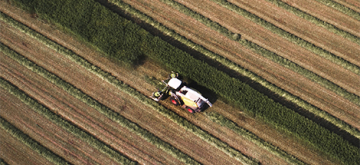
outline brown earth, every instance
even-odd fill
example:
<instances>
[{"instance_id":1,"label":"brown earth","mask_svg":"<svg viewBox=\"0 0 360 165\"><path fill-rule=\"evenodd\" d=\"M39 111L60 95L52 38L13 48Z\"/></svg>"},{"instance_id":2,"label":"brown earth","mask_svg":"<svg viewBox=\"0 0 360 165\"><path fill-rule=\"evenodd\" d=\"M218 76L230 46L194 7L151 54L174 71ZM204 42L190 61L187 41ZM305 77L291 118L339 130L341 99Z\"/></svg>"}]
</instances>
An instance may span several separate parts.
<instances>
[{"instance_id":1,"label":"brown earth","mask_svg":"<svg viewBox=\"0 0 360 165\"><path fill-rule=\"evenodd\" d=\"M356 0L333 0L355 11L359 13L360 13L360 1Z\"/></svg>"},{"instance_id":2,"label":"brown earth","mask_svg":"<svg viewBox=\"0 0 360 165\"><path fill-rule=\"evenodd\" d=\"M104 104L112 108L133 121L140 122L141 127L146 127L147 123L149 119L157 118L166 123L161 128L166 128L170 127L164 118L151 110L146 110L133 112L133 108L127 108L129 104L138 105L135 101L131 100L119 91L110 85L102 81L78 67L55 53L44 55L33 53L25 53L29 51L34 51L29 45L36 41L29 39L30 43L26 43L27 47L18 42L25 39L25 35L18 38L7 37L8 44L15 45L14 49L26 49L21 52L22 55L32 54L27 57L35 59L38 64L57 74L59 76L78 87ZM143 78L146 74L160 78L167 72L150 63L146 63L135 70L131 71L119 67L115 64L106 59L101 57L95 52L68 36L61 33L50 26L41 24L38 20L31 19L23 13L20 18L16 10L11 10L11 16L25 23L29 26L39 31L44 32L52 39L71 49L93 63L110 72L121 80L145 94L149 95L155 88L146 83ZM214 111L222 113L236 122L241 126L256 134L263 139L272 143L306 162L314 164L330 164L331 161L324 158L313 149L306 148L294 139L277 132L274 129L243 114L218 100L209 111ZM226 129L222 128L206 119L204 115L200 114L192 115L187 113L183 110L172 106L165 102L163 102L165 106L171 107L175 112L219 138L245 154L260 160L263 164L277 164L279 160L271 154L269 154L250 143ZM163 133L164 129L157 128L153 126L148 126L148 130L156 132L155 134L162 138L173 140L173 137L169 137L167 132ZM125 107L120 108L123 99L127 99L127 103ZM34 44L46 52L53 52L42 47L38 44ZM184 133L187 141L193 135ZM83 129L88 126L92 122L86 122ZM14 30L12 35L16 35L16 30ZM170 123L172 128L177 126ZM96 135L101 137L102 132ZM88 132L96 131L95 128ZM67 104L73 106L78 104ZM143 115L145 111L149 114ZM198 152L205 151L198 149ZM41 98L40 100L44 100L47 98ZM196 140L199 144L201 140ZM86 117L91 115L82 115ZM75 122L80 125L81 122ZM95 122L99 124L104 122ZM45 105L50 104L44 102ZM52 59L48 58L51 55ZM76 73L77 76L72 75ZM66 114L65 116L71 116Z\"/></svg>"},{"instance_id":3,"label":"brown earth","mask_svg":"<svg viewBox=\"0 0 360 165\"><path fill-rule=\"evenodd\" d=\"M224 8L209 0L202 0L194 2L189 0L181 0L179 2L193 10L218 23L227 28L233 32L241 34L243 38L251 41L285 58L290 60L299 65L327 79L349 91L356 93L360 93L360 76L345 69L323 58L318 56L303 48L298 46L283 38L265 29L259 25ZM298 17L293 16L295 20Z\"/></svg>"},{"instance_id":4,"label":"brown earth","mask_svg":"<svg viewBox=\"0 0 360 165\"><path fill-rule=\"evenodd\" d=\"M120 91L113 86L104 82L93 74L86 71L63 56L45 48L40 48L41 45L36 43L36 41L31 42L31 39L27 40L25 36L21 36L22 41L26 46L24 44L12 45L18 43L14 40L20 40L20 38L14 37L17 35L9 33L14 38L5 38L10 40L10 42L2 41L15 49L20 53L32 60L36 60L37 63L50 71L55 73L66 81L70 82L79 88L85 91L91 96L100 102L120 113L122 115L136 123L140 126L148 130L165 141L193 157L202 163L207 164L237 164L238 162L234 159L230 159L226 154L205 142L194 135L184 130L174 123L139 103ZM235 147L243 149L252 148L252 152L248 151L250 156L254 154L262 156L271 154L259 148L255 145L230 132L233 137L226 137L231 140L235 138L237 142ZM48 105L51 103L45 102L47 98L38 96L34 94L34 97L41 101L43 105ZM275 162L282 162L276 157L266 156L266 161ZM73 121L69 114L62 115L75 123L80 125L80 122ZM18 70L22 66L7 66L3 68L13 68L8 71L13 69ZM58 109L56 113L61 113L62 109L54 107L51 109ZM87 124L83 126L83 129L87 130L86 126L92 124L82 121ZM44 82L39 82L37 85L39 89ZM220 126L213 123L212 129ZM6 61L7 64L13 64L14 62ZM60 97L55 95L50 98ZM154 153L161 155L159 151ZM101 121L95 122L93 123L101 123ZM76 103L72 103L71 105L76 105ZM136 105L142 108L136 108ZM21 86L20 84L16 84L17 86ZM131 144L135 144L138 142L134 142ZM42 78L36 78L37 80ZM93 132L94 130L88 131ZM28 75L24 73L23 75Z\"/></svg>"},{"instance_id":5,"label":"brown earth","mask_svg":"<svg viewBox=\"0 0 360 165\"><path fill-rule=\"evenodd\" d=\"M269 81L279 87L293 94L329 113L337 117L355 127L360 129L358 121L360 117L359 108L358 106L339 96L316 83L312 82L298 74L275 63L242 47L241 45L228 39L191 18L170 8L158 1L141 1L139 0L135 2L127 2L153 18L174 30L178 33L216 53L224 56L234 62L248 69ZM358 81L355 77L351 81ZM351 85L355 86L356 82Z\"/></svg>"},{"instance_id":6,"label":"brown earth","mask_svg":"<svg viewBox=\"0 0 360 165\"><path fill-rule=\"evenodd\" d=\"M6 163L11 164L20 164L37 165L41 164L46 165L50 165L53 164L36 152L23 144L22 142L15 138L11 135L1 128L0 129L0 156ZM2 101L0 105L3 105Z\"/></svg>"},{"instance_id":7,"label":"brown earth","mask_svg":"<svg viewBox=\"0 0 360 165\"><path fill-rule=\"evenodd\" d=\"M106 162L110 164L114 163L100 152L79 139L60 127L50 121L43 116L37 113L27 106L14 96L10 93L6 92L1 87L1 101L4 108L2 111L1 116L6 120L38 142L42 145L50 150L56 154L62 157L67 161L73 164L98 164L101 162ZM30 150L26 150L29 152Z\"/></svg>"},{"instance_id":8,"label":"brown earth","mask_svg":"<svg viewBox=\"0 0 360 165\"><path fill-rule=\"evenodd\" d=\"M278 7L269 2L262 0L248 1L250 0L230 0L230 2L240 7L245 9L250 12L275 25L280 28L305 40L333 53L338 56L343 58L356 65L360 66L360 57L356 55L360 53L360 47L359 45L348 40L325 29L307 21L291 13L284 9ZM350 19L347 15L338 13L331 10L324 5L323 5L309 7L319 12L320 11L331 18L336 22L335 26L338 26L338 24L343 24L343 26L349 26L352 30L343 29L352 33L360 38L360 22L355 20ZM311 6L312 3L308 2L302 2L307 6Z\"/></svg>"},{"instance_id":9,"label":"brown earth","mask_svg":"<svg viewBox=\"0 0 360 165\"><path fill-rule=\"evenodd\" d=\"M128 97L112 86L105 84L98 78L84 70L61 55L57 55L59 59L57 59L49 54L56 54L50 50L41 50L40 44L36 44L36 41L31 43L26 41L26 37L22 36L21 39L24 44L16 45L15 46L18 52L25 55L32 60L36 60L39 65L44 65L45 68L56 73L61 77L66 76L65 80L77 85L78 88L89 91L89 95L123 115L143 127L147 128L151 132L167 141L171 141L175 147L181 150L185 150L190 156L194 156L199 161L206 164L229 164L238 163L233 159L228 159L224 153L209 145L194 135L190 134L161 116L157 119L153 112L149 111L147 107L141 106L141 103L136 102L131 104L135 100L121 100L122 97ZM41 101L45 105L51 105L51 102L45 102L48 98L38 96L33 93L33 96ZM9 70L19 70L20 66L13 67L9 66L5 66L4 69L9 67ZM46 82L40 82L36 85L39 87ZM139 105L142 109L137 110L137 108L133 105ZM63 108L62 109L54 107L51 109L58 109L60 114ZM15 62L7 61L3 61L9 64L13 64ZM17 38L12 35L14 37L10 42ZM163 155L158 152L155 152L156 154ZM54 98L59 96L52 96L51 98ZM14 46L10 43L6 43L12 46ZM17 86L21 86L20 84L16 84ZM87 125L91 125L88 121ZM216 154L216 158L212 156ZM67 114L68 118L71 115ZM255 148L253 147L245 147L248 148ZM19 50L23 48L26 50ZM18 42L12 42L15 44ZM35 85L31 85L33 88ZM24 73L23 75L28 75ZM77 105L73 103L72 105Z\"/></svg>"},{"instance_id":10,"label":"brown earth","mask_svg":"<svg viewBox=\"0 0 360 165\"><path fill-rule=\"evenodd\" d=\"M317 1L305 0L300 1L292 0L284 0L286 3L316 17L333 25L343 30L350 32L350 33L360 37L360 32L358 29L360 28L359 21L335 9L336 8L329 7ZM352 5L346 5L348 7Z\"/></svg>"}]
</instances>

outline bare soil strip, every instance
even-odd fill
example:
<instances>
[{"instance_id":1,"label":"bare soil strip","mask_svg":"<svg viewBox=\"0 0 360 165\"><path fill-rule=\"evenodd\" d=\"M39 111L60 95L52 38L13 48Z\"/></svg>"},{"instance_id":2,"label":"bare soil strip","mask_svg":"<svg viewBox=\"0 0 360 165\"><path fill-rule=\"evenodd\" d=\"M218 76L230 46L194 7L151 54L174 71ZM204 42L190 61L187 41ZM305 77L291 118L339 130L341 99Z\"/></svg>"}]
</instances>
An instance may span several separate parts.
<instances>
[{"instance_id":1,"label":"bare soil strip","mask_svg":"<svg viewBox=\"0 0 360 165\"><path fill-rule=\"evenodd\" d=\"M232 41L192 19L162 5L161 2L155 1L137 1L137 3L129 2L129 3L150 16L174 30L178 33L202 45L211 50L224 56L259 75L265 78L269 81L312 104L336 116L359 129L360 129L360 126L357 121L359 117L358 109L359 107L315 83L308 80L300 75L278 65L263 57L253 53L239 46L236 42Z\"/></svg>"},{"instance_id":2,"label":"bare soil strip","mask_svg":"<svg viewBox=\"0 0 360 165\"><path fill-rule=\"evenodd\" d=\"M86 131L91 133L101 140L109 144L115 149L144 164L150 163L151 164L161 164L160 160L164 163L180 163L169 155L160 150L156 147L150 144L135 134L120 126L116 123L108 119L97 111L78 100L79 99L74 98L41 77L23 67L10 59L6 61L12 65L7 65L6 68L12 68L12 70L18 70L18 72L12 72L7 69L8 76L6 76L16 83L18 87L22 88L35 98L37 98L42 104L46 105L57 113ZM105 160L100 162L106 162ZM20 70L19 68L24 68ZM106 158L108 160L112 159Z\"/></svg>"},{"instance_id":3,"label":"bare soil strip","mask_svg":"<svg viewBox=\"0 0 360 165\"><path fill-rule=\"evenodd\" d=\"M139 67L138 69L143 74L127 71L115 66L117 65L93 52L68 36L62 35L58 31L51 28L47 25L43 25L41 29L36 27L40 26L38 23L34 24L29 23L28 25L36 28L38 30L43 32L48 29L48 32L44 34L54 35L51 38L60 42L86 58L93 63L101 67L115 75L128 84L132 84L140 91L150 94L154 87L149 87L144 80L138 78L151 72L151 75L159 78L166 74L166 71L158 69L160 68L151 64L145 64L144 67ZM306 148L298 143L295 139L285 137L271 128L263 124L261 124L250 118L243 115L237 110L231 110L232 108L225 104L217 100L216 104L218 108L214 108L210 109L213 110L225 113L224 108L227 114L231 116L242 126L253 132L256 132L256 135L282 148L286 148L285 150L300 157L306 162L316 164L330 163L331 161L323 159L316 151ZM174 110L194 123L199 125L203 128L205 128L211 132L219 132L218 133L223 132L221 127L213 127L214 125L211 121L207 120L205 116L201 117L202 115L195 116L188 114L181 109L175 108ZM262 158L264 162L271 162L268 158ZM231 142L238 146L239 141L235 140ZM34 20L29 19L27 20L22 20L25 22ZM246 148L246 150L252 149L251 146L250 148ZM227 139L227 141L231 141L233 139ZM146 85L144 89L142 84ZM229 110L232 113L228 113ZM268 154L269 157L272 154Z\"/></svg>"},{"instance_id":4,"label":"bare soil strip","mask_svg":"<svg viewBox=\"0 0 360 165\"><path fill-rule=\"evenodd\" d=\"M206 164L218 164L239 163L233 159L228 159L228 155L208 144L191 133L189 133L167 119L161 116L157 119L153 111L148 111L149 108L145 107L140 103L130 99L132 98L126 95L111 85L103 82L100 78L84 70L84 69L63 56L54 52L50 54L57 54L58 58L49 58L51 55L46 51L52 52L52 50L48 50L48 48L43 48L46 50L40 50L40 52L34 53L30 49L25 51L29 53L21 52L29 58L35 60L48 69L55 72L60 76L76 85L80 89L88 91L90 96L97 99L98 101L120 113L122 115L143 127L171 144L177 148L193 156L198 160ZM138 105L143 108L138 111L131 106L133 105ZM42 45L30 46L28 42L28 47L39 47ZM128 98L128 100L120 101L123 97ZM38 100L44 100L47 98L42 98ZM214 157L211 155L216 155L220 157ZM45 105L50 104L44 102ZM167 129L163 129L165 125Z\"/></svg>"},{"instance_id":5,"label":"bare soil strip","mask_svg":"<svg viewBox=\"0 0 360 165\"><path fill-rule=\"evenodd\" d=\"M3 104L6 108L2 114L2 117L11 122L14 126L18 128L38 142L63 158L73 164L100 164L96 158L102 158L103 154L88 145L84 142L80 140L73 135L50 121L41 115L37 113L28 107L18 99L14 96L6 92L2 89L3 97L1 97ZM108 157L104 157L100 160L109 163L114 163L113 161L109 161ZM97 161L90 159L91 155L96 155L95 159Z\"/></svg>"},{"instance_id":6,"label":"bare soil strip","mask_svg":"<svg viewBox=\"0 0 360 165\"><path fill-rule=\"evenodd\" d=\"M259 25L249 20L239 16L209 0L203 0L194 2L187 0L183 0L179 2L196 12L197 12L210 19L220 24L235 33L240 33L242 37L259 45L264 48L273 52L295 63L308 70L309 70L349 91L353 92L357 94L360 93L360 87L356 84L360 84L360 76L345 69L315 54L284 39L276 34L272 33Z\"/></svg>"},{"instance_id":7,"label":"bare soil strip","mask_svg":"<svg viewBox=\"0 0 360 165\"><path fill-rule=\"evenodd\" d=\"M316 25L304 19L300 18L286 10L278 7L271 3L266 1L255 1L241 0L233 0L228 1L256 15L280 28L305 40L315 45L331 52L338 56L343 58L348 61L360 67L360 57L355 54L360 54L360 45L345 39L338 35L334 35L334 33ZM346 25L353 27L355 29L360 29L360 22L356 21L350 22L352 20L342 17L340 18L336 18L336 22L345 21L349 21ZM360 33L358 30L354 34L360 37ZM339 17L344 15L337 15ZM336 15L334 13L331 14Z\"/></svg>"},{"instance_id":8,"label":"bare soil strip","mask_svg":"<svg viewBox=\"0 0 360 165\"><path fill-rule=\"evenodd\" d=\"M333 0L337 2L338 2L338 3L343 5L355 11L360 13L360 1L356 0Z\"/></svg>"},{"instance_id":9,"label":"bare soil strip","mask_svg":"<svg viewBox=\"0 0 360 165\"><path fill-rule=\"evenodd\" d=\"M327 6L321 3L316 1L306 0L301 1L291 0L283 0L283 1L291 6L295 7L318 18L336 26L353 34L359 37L360 36L359 27L359 21L333 8Z\"/></svg>"},{"instance_id":10,"label":"bare soil strip","mask_svg":"<svg viewBox=\"0 0 360 165\"><path fill-rule=\"evenodd\" d=\"M49 165L53 164L33 150L14 137L1 128L0 129L0 156L3 160L9 164L20 164L37 165L41 164L45 165ZM0 100L1 105L5 108L5 106L2 101L3 100ZM5 91L0 91L3 92Z\"/></svg>"}]
</instances>

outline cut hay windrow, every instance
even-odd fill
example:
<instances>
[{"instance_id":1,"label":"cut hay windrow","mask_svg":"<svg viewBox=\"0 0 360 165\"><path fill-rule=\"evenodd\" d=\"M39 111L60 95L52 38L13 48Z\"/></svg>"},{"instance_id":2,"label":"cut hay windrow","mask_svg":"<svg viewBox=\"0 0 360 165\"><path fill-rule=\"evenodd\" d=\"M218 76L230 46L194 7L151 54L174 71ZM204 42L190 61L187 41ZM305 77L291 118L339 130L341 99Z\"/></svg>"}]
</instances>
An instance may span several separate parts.
<instances>
[{"instance_id":1,"label":"cut hay windrow","mask_svg":"<svg viewBox=\"0 0 360 165\"><path fill-rule=\"evenodd\" d=\"M10 49L1 43L0 44L0 52L2 52L25 67L42 76L46 79L64 90L76 98L97 110L101 113L130 131L138 135L147 141L187 164L200 164L187 155L183 153L166 142L163 141L150 132L127 119L89 96L80 90L53 74L29 60L25 57ZM45 116L55 123L79 137L115 160L123 164L137 164L103 142L98 140L93 136L67 121L63 119L47 108L41 105L35 100L25 94L25 93L13 86L7 85L5 80L2 80L8 90L32 108L37 112ZM97 68L89 66L103 73L105 72ZM20 94L15 93L17 90Z\"/></svg>"},{"instance_id":2,"label":"cut hay windrow","mask_svg":"<svg viewBox=\"0 0 360 165\"><path fill-rule=\"evenodd\" d=\"M156 102L120 81L109 73L92 64L72 51L56 43L42 35L20 23L8 17L8 22L13 22L12 25L27 34L67 57L96 75L115 86L119 89L125 92L152 108L190 132L192 132L197 136L235 159L246 164L258 164L258 161L248 157L240 152L232 148L232 147L209 134L185 119L179 116L175 113L158 104ZM51 82L68 92L75 97L86 103L90 106L96 109L111 119L123 125L124 126L131 125L130 130L140 130L136 132L144 138L175 157L184 162L190 164L199 164L196 161L167 144L148 132L146 132L137 126L134 128L134 124L128 124L129 121L111 110L107 107L99 103L95 100L70 84L64 81L55 75L38 66L15 52L2 45L2 51L7 52L11 57L21 61L20 63L49 80ZM126 122L124 124L119 122Z\"/></svg>"},{"instance_id":3,"label":"cut hay windrow","mask_svg":"<svg viewBox=\"0 0 360 165\"><path fill-rule=\"evenodd\" d=\"M357 65L353 64L346 60L320 47L316 46L316 45L280 28L273 24L263 19L256 15L251 13L244 9L239 7L236 5L231 3L224 0L210 0L215 2L223 7L232 11L258 24L276 34L290 41L295 44L300 46L322 57L355 73L360 75L360 69ZM315 17L311 16L311 15L301 11L284 3L279 0L278 1L272 0L268 0L284 8L288 8L295 14L312 22L315 22L323 27L325 27L333 32L342 36L360 45L360 38L345 31L337 28L330 24L320 20Z\"/></svg>"},{"instance_id":4,"label":"cut hay windrow","mask_svg":"<svg viewBox=\"0 0 360 165\"><path fill-rule=\"evenodd\" d=\"M38 142L30 137L19 129L17 128L7 121L0 116L0 127L27 146L51 162L57 165L68 165L72 164L68 162L63 158L54 153L50 150L42 145ZM1 77L0 78L0 87L7 89L9 88L9 84ZM5 164L7 163L1 159L0 160L0 165Z\"/></svg>"},{"instance_id":5,"label":"cut hay windrow","mask_svg":"<svg viewBox=\"0 0 360 165\"><path fill-rule=\"evenodd\" d=\"M317 25L318 26L325 28L330 31L347 39L351 40L351 41L360 45L360 38L346 31L339 28L334 25L320 19L314 16L288 4L280 0L266 0L276 5L277 6L282 8L304 19Z\"/></svg>"},{"instance_id":6,"label":"cut hay windrow","mask_svg":"<svg viewBox=\"0 0 360 165\"><path fill-rule=\"evenodd\" d=\"M124 10L156 28L160 31L175 39L193 49L212 59L233 70L239 73L244 76L245 76L267 88L280 96L281 96L303 108L316 115L324 119L354 136L360 139L360 131L345 122L318 108L314 106L300 98L274 85L263 78L220 55L216 54L200 45L193 42L175 32L143 13L139 11L127 4L119 0L110 0L110 2Z\"/></svg>"},{"instance_id":7,"label":"cut hay windrow","mask_svg":"<svg viewBox=\"0 0 360 165\"><path fill-rule=\"evenodd\" d=\"M358 20L359 22L360 20L360 13L355 11L355 10L349 8L333 0L315 0L322 3L339 11L345 14Z\"/></svg>"},{"instance_id":8,"label":"cut hay windrow","mask_svg":"<svg viewBox=\"0 0 360 165\"><path fill-rule=\"evenodd\" d=\"M273 154L278 156L282 158L291 164L296 164L300 165L301 164L305 164L305 163L293 156L289 154L277 147L276 147L269 143L259 138L259 137L245 129L239 126L235 123L229 119L228 119L224 116L218 113L214 112L205 112L205 114L208 118L214 122L215 122L230 129L239 135L254 143L264 149L272 153Z\"/></svg>"},{"instance_id":9,"label":"cut hay windrow","mask_svg":"<svg viewBox=\"0 0 360 165\"><path fill-rule=\"evenodd\" d=\"M204 16L173 0L159 0L179 11L187 15L192 17L205 25L231 39L238 42L242 45L258 54L263 56L279 64L296 72L313 81L330 90L352 102L355 104L360 105L360 97L346 90L332 82L322 77L311 71L306 69L299 65L271 51L266 49L255 43L246 39L239 38L235 33L215 22ZM232 10L258 23L262 23L266 24L270 26L274 29L281 30L281 29L263 20L255 15L248 12L234 5L231 5ZM344 64L349 67L345 68L350 70L359 75L360 75L360 67L352 64L345 61L339 60L342 61L338 64ZM338 56L332 56L332 59L336 59ZM296 39L297 41L301 41L301 39ZM305 44L310 46L311 44ZM283 31L281 32L288 33Z\"/></svg>"},{"instance_id":10,"label":"cut hay windrow","mask_svg":"<svg viewBox=\"0 0 360 165\"><path fill-rule=\"evenodd\" d=\"M275 102L246 84L238 80L195 58L183 51L158 38L153 36L135 24L116 14L104 7L102 8L96 3L83 3L90 0L69 1L65 4L71 7L76 6L77 10L66 9L62 2L63 7L54 9L51 4L59 1L54 1L38 0L42 3L28 3L28 1L23 2L24 7L31 11L36 11L41 18L43 12L52 21L67 28L72 28L74 33L80 35L84 32L94 31L97 27L101 33L105 28L106 34L100 36L90 33L82 37L86 39L100 37L102 41L101 44L106 44L110 45L119 40L125 40L129 37L136 36L141 39L137 45L119 48L115 47L119 53L125 52L119 49L136 49L141 50L143 54L166 67L178 72L184 76L188 77L203 86L213 91L221 97L270 124L307 142L333 158L350 164L359 160L360 156L357 147L352 145L347 141L338 135L322 127L305 117L300 115L280 104ZM226 153L242 161L249 159L237 151L233 149L226 144L211 136L197 127L177 115L172 116L173 112L163 107L140 93L118 81L115 77L95 66L93 66L85 60L70 54L74 61L84 61L85 63L81 65L95 72L105 80L126 91L134 91L132 95L152 106L157 111L200 137L205 137L210 136L210 139L204 139L210 144L217 146ZM63 17L78 20L75 24L67 20L63 23ZM64 50L54 47L63 54L72 53L70 50ZM88 22L96 22L98 26L90 26ZM119 31L129 29L125 32L126 36ZM26 32L31 36L35 32ZM119 26L119 24L124 24L129 26ZM41 40L47 37L41 37L37 40ZM112 37L118 40L111 40ZM72 3L82 3L80 5ZM184 120L188 125L183 123ZM252 160L248 161L257 163ZM89 12L84 14L85 11Z\"/></svg>"}]
</instances>

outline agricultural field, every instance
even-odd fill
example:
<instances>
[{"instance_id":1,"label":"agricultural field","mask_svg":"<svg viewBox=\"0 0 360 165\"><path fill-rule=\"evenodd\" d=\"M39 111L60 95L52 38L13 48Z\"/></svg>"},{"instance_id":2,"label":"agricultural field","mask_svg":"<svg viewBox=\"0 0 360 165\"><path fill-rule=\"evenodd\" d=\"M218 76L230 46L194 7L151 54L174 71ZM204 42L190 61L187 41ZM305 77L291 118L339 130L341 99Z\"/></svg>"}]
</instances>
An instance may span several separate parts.
<instances>
[{"instance_id":1,"label":"agricultural field","mask_svg":"<svg viewBox=\"0 0 360 165\"><path fill-rule=\"evenodd\" d=\"M355 0L256 0L103 0L60 0L56 1L36 0L0 0L0 164L246 164L360 164L360 3ZM213 107L207 109L203 112L192 114L166 100L156 102L148 97L159 88L160 80L166 79L171 70L179 72L188 82L196 87L213 103Z\"/></svg>"}]
</instances>

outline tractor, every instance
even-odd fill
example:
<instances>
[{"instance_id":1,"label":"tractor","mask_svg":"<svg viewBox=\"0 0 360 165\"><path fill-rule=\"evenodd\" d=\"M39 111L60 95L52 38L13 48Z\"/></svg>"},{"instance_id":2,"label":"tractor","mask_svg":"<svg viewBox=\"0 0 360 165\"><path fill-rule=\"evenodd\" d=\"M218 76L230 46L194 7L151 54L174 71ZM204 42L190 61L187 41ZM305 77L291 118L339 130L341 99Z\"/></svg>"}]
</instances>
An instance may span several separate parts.
<instances>
[{"instance_id":1,"label":"tractor","mask_svg":"<svg viewBox=\"0 0 360 165\"><path fill-rule=\"evenodd\" d=\"M182 107L186 109L191 113L200 112L208 107L212 107L212 104L198 92L197 91L186 86L186 83L185 83L179 79L178 73L172 72L167 80L163 80L162 82L166 85L163 89L153 93L151 97L154 101L159 101L168 97L169 96L170 97L170 101L175 105L181 106Z\"/></svg>"}]
</instances>

